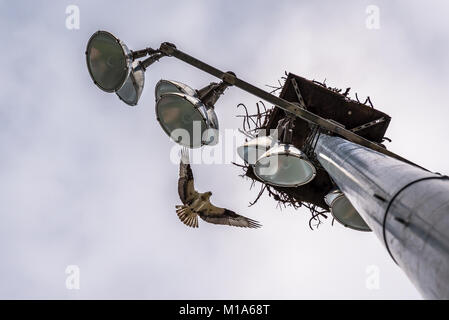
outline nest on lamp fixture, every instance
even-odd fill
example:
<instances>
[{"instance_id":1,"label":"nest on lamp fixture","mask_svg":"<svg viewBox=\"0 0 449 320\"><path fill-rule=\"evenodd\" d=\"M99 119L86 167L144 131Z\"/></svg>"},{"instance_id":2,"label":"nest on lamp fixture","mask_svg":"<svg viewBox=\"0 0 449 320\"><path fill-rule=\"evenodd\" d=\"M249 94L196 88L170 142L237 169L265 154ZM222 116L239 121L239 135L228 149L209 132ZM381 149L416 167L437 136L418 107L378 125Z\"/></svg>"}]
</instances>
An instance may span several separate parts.
<instances>
[{"instance_id":1,"label":"nest on lamp fixture","mask_svg":"<svg viewBox=\"0 0 449 320\"><path fill-rule=\"evenodd\" d=\"M355 100L349 97L349 88L343 90L327 86L325 82L311 81L287 72L278 82L279 86L269 86L272 93L278 93L281 98L294 103L303 103L312 112L324 118L329 119L369 140L383 146L383 141L391 141L384 136L391 118L386 114L374 108L369 96L362 103L356 93ZM260 190L255 200L249 204L255 205L263 193L267 192L269 196L278 202L277 206L280 208L289 206L295 208L305 207L310 211L309 228L314 229L330 216L329 208L324 199L325 195L333 189L335 185L327 173L321 166L315 156L313 143L318 135L322 133L322 129L316 126L311 126L304 120L296 117L294 124L292 144L305 153L316 169L316 176L311 182L295 187L282 187L270 185L259 179L255 174L252 166L247 163L235 165L242 167L244 172L241 176L252 180L251 188L255 186L256 182L261 182ZM242 102L236 107L244 109L244 114L238 115L242 120L242 132L249 137L254 137L260 132L268 133L277 128L278 122L286 116L286 112L275 106L267 108L263 102L259 100L256 104L256 111L251 113Z\"/></svg>"}]
</instances>

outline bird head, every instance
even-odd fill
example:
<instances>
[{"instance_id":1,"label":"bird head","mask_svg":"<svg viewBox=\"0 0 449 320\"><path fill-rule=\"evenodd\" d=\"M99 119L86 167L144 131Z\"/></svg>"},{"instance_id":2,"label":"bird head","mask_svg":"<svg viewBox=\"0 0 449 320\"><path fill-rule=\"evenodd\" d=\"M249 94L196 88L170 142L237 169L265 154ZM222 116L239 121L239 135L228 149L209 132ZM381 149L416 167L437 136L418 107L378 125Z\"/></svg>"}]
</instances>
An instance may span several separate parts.
<instances>
[{"instance_id":1,"label":"bird head","mask_svg":"<svg viewBox=\"0 0 449 320\"><path fill-rule=\"evenodd\" d=\"M208 191L210 192L206 192L205 195L206 199L208 199L212 196L212 192Z\"/></svg>"}]
</instances>

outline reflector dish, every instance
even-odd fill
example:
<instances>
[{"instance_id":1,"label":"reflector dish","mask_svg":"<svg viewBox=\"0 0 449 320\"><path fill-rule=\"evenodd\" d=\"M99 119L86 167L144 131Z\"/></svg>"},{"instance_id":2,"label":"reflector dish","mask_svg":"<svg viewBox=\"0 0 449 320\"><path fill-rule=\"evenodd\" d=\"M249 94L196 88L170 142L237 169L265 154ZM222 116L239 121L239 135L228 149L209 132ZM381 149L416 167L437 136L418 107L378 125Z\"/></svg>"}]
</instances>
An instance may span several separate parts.
<instances>
[{"instance_id":1,"label":"reflector dish","mask_svg":"<svg viewBox=\"0 0 449 320\"><path fill-rule=\"evenodd\" d=\"M304 153L292 145L288 144L277 144L261 156L256 162L254 166L254 173L258 178L271 185L283 187L295 187L306 184L313 180L316 174L316 170L312 163L307 158Z\"/></svg>"},{"instance_id":2,"label":"reflector dish","mask_svg":"<svg viewBox=\"0 0 449 320\"><path fill-rule=\"evenodd\" d=\"M138 61L134 61L132 65L133 68L129 76L126 80L124 84L121 89L116 92L120 99L129 105L133 106L137 105L144 87L145 77L145 70L141 66Z\"/></svg>"},{"instance_id":3,"label":"reflector dish","mask_svg":"<svg viewBox=\"0 0 449 320\"><path fill-rule=\"evenodd\" d=\"M161 80L156 84L155 91L155 95L156 101L163 95L167 93L179 93L197 97L197 95L196 91L187 85L180 82L169 80Z\"/></svg>"},{"instance_id":4,"label":"reflector dish","mask_svg":"<svg viewBox=\"0 0 449 320\"><path fill-rule=\"evenodd\" d=\"M349 228L360 231L371 231L371 230L344 194L340 190L336 189L328 193L325 197L325 201L328 205L334 218L341 224Z\"/></svg>"},{"instance_id":5,"label":"reflector dish","mask_svg":"<svg viewBox=\"0 0 449 320\"><path fill-rule=\"evenodd\" d=\"M114 92L119 90L123 85L127 79L131 70L132 58L131 53L124 43L110 33L105 31L99 31L92 35L88 42L86 52L86 61L90 75L96 85L101 89L107 92Z\"/></svg>"},{"instance_id":6,"label":"reflector dish","mask_svg":"<svg viewBox=\"0 0 449 320\"><path fill-rule=\"evenodd\" d=\"M267 136L261 136L247 142L241 146L238 147L237 150L238 155L247 163L253 166L259 158L270 148L273 141L271 137Z\"/></svg>"},{"instance_id":7,"label":"reflector dish","mask_svg":"<svg viewBox=\"0 0 449 320\"><path fill-rule=\"evenodd\" d=\"M213 145L218 143L218 122L217 117L213 109L206 106L197 98L186 94L178 93L167 93L160 96L156 103L156 110L157 120L163 129L175 142L190 148L197 148L206 145Z\"/></svg>"}]
</instances>

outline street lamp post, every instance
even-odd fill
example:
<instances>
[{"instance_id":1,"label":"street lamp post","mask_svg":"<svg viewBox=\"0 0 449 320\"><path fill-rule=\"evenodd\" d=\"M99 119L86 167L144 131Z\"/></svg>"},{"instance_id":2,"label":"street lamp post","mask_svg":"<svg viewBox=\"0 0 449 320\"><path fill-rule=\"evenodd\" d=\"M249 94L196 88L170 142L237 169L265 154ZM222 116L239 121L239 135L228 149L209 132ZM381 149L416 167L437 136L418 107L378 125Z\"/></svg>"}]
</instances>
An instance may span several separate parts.
<instances>
[{"instance_id":1,"label":"street lamp post","mask_svg":"<svg viewBox=\"0 0 449 320\"><path fill-rule=\"evenodd\" d=\"M269 177L257 172L257 176L266 183L274 186L295 187L308 183L314 178L316 170L303 152L293 146L291 139L293 121L298 117L317 128L319 133L315 138L313 154L338 188L329 193L326 199L334 215L354 229L365 231L372 230L384 243L393 260L400 266L425 297L434 298L449 298L449 182L448 177L433 173L388 150L379 144L366 139L336 122L321 117L307 110L302 98L298 103L290 102L258 88L240 79L232 72L224 72L177 49L175 45L165 42L157 49L148 48L132 52L117 38L105 31L99 31L92 36L88 43L86 54L87 65L95 84L102 90L115 93L129 105L136 105L143 88L144 72L153 63L166 56L174 57L210 74L220 79L222 83L212 83L199 91L177 82L162 80L156 87L156 110L157 118L164 130L169 135L179 127L189 133L194 131L192 124L196 118L201 125L201 132L218 128L218 120L214 111L214 104L228 86L235 86L260 98L286 111L288 115L278 124L284 133L284 138L258 136L237 150L240 156L256 169L274 155L295 171L279 171L280 165ZM187 141L188 147L203 147L217 140ZM143 61L136 60L150 55ZM259 149L270 148L265 152Z\"/></svg>"}]
</instances>

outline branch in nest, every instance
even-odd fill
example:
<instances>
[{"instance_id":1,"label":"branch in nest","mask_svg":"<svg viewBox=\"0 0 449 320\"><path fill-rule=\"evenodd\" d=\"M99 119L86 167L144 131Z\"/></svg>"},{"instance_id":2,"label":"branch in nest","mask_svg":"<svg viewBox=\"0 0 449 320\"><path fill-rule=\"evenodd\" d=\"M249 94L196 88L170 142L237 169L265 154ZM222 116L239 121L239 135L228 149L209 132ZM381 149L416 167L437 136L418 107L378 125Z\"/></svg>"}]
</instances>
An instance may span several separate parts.
<instances>
[{"instance_id":1,"label":"branch in nest","mask_svg":"<svg viewBox=\"0 0 449 320\"><path fill-rule=\"evenodd\" d=\"M260 198L264 192L267 186L263 184L262 184L261 188L258 195L257 195L256 199L252 202L251 201L249 207L250 205L250 207L257 203L257 202Z\"/></svg>"},{"instance_id":2,"label":"branch in nest","mask_svg":"<svg viewBox=\"0 0 449 320\"><path fill-rule=\"evenodd\" d=\"M315 226L316 228L322 223L322 218L327 219L326 211L319 211L316 206L308 203L305 203L295 198L292 194L282 191L282 189L276 188L262 182L261 187L254 201L250 202L249 206L255 205L259 200L265 191L267 190L269 196L273 198L277 203L276 207L282 210L282 207L286 208L288 206L297 209L304 205L310 211L312 216L309 220L309 227L313 230ZM243 131L249 134L251 132L259 130L266 130L270 118L274 109L275 108L267 109L262 101L256 103L256 114L250 114L246 106L242 103L238 104L237 107L244 107L244 114L237 117L243 117ZM244 173L240 176L252 179L250 189L252 189L255 185L256 181L260 182L254 175L252 168L247 164L242 165L234 163L232 163L243 169ZM321 84L327 88L326 83ZM312 222L317 222L314 226Z\"/></svg>"},{"instance_id":3,"label":"branch in nest","mask_svg":"<svg viewBox=\"0 0 449 320\"><path fill-rule=\"evenodd\" d=\"M255 114L249 114L248 110L245 104L241 103L237 104L237 108L243 107L245 112L243 115L237 115L238 118L243 118L242 125L244 132L249 133L257 131L266 128L267 123L274 108L267 109L265 105L262 101L258 101L256 105L257 110ZM262 113L260 105L264 110Z\"/></svg>"},{"instance_id":4,"label":"branch in nest","mask_svg":"<svg viewBox=\"0 0 449 320\"><path fill-rule=\"evenodd\" d=\"M326 82L326 80L325 78L323 82L315 81L317 80L312 80L312 82L317 84L325 88L328 88L325 82Z\"/></svg>"},{"instance_id":5,"label":"branch in nest","mask_svg":"<svg viewBox=\"0 0 449 320\"><path fill-rule=\"evenodd\" d=\"M367 101L369 103L372 108L374 108L374 107L369 96L367 96L367 98L364 103L366 106Z\"/></svg>"},{"instance_id":6,"label":"branch in nest","mask_svg":"<svg viewBox=\"0 0 449 320\"><path fill-rule=\"evenodd\" d=\"M351 99L349 96L349 92L351 88L346 88L346 89L342 94L341 91L343 90L335 87L330 87L326 85L326 78L322 83L318 81L314 80L312 80L312 82L321 86L329 90L340 94L350 101L356 102L359 104L368 105L374 108L369 96L366 99L363 103L360 101L357 93L355 93L355 96L356 100Z\"/></svg>"},{"instance_id":7,"label":"branch in nest","mask_svg":"<svg viewBox=\"0 0 449 320\"><path fill-rule=\"evenodd\" d=\"M320 218L321 217L323 217L325 219L327 219L327 215L324 214L330 211L324 210L318 211L316 206L311 204L307 204L305 205L311 212L312 216L309 220L309 226L312 231L313 229L313 227L317 228L323 223ZM315 226L312 225L313 221L317 221L317 224L316 222Z\"/></svg>"}]
</instances>

